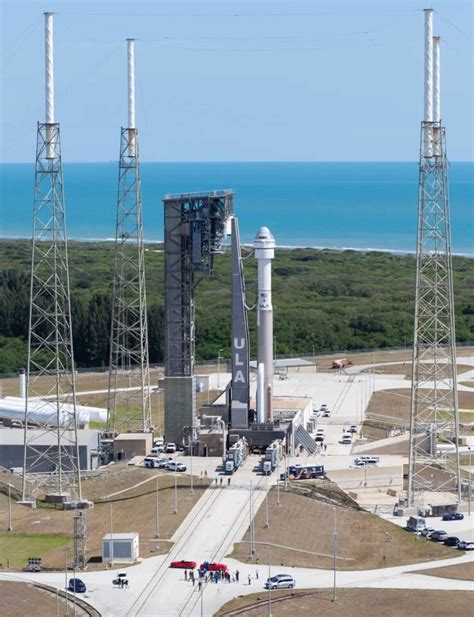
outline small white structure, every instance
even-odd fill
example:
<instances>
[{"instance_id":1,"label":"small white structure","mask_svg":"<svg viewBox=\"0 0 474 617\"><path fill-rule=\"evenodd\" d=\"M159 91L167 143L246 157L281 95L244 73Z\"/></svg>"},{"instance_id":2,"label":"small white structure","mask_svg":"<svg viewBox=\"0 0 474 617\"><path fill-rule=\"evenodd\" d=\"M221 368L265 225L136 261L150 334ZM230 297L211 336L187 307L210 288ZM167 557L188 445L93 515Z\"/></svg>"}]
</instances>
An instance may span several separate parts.
<instances>
[{"instance_id":1,"label":"small white structure","mask_svg":"<svg viewBox=\"0 0 474 617\"><path fill-rule=\"evenodd\" d=\"M139 534L136 532L130 532L128 533L118 533L106 534L102 540L102 563L122 563L135 562L139 556Z\"/></svg>"}]
</instances>

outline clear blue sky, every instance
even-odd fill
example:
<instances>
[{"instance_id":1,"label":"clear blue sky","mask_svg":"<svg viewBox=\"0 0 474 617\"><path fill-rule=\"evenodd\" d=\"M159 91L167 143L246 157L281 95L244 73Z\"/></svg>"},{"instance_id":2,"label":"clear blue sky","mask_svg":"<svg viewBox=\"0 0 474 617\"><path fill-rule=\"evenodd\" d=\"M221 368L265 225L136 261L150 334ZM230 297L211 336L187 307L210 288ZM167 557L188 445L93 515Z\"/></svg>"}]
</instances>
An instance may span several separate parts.
<instances>
[{"instance_id":1,"label":"clear blue sky","mask_svg":"<svg viewBox=\"0 0 474 617\"><path fill-rule=\"evenodd\" d=\"M34 161L36 120L44 120L43 10L55 10L56 119L61 123L64 161L106 161L118 159L119 126L126 125L126 37L136 37L137 89L137 114L142 160L151 161L362 161L417 160L423 84L423 7L435 8L435 34L442 36L442 117L446 126L450 160L473 160L473 0L193 0L120 0L72 1L1 0L1 132L0 162Z\"/></svg>"}]
</instances>

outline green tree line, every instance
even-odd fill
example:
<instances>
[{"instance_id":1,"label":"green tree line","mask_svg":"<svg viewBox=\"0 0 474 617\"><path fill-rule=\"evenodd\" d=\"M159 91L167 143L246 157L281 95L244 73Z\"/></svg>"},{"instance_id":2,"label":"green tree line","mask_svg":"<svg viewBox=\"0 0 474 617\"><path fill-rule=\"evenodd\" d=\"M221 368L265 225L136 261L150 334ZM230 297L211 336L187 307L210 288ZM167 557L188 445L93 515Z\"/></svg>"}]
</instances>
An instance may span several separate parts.
<instances>
[{"instance_id":1,"label":"green tree line","mask_svg":"<svg viewBox=\"0 0 474 617\"><path fill-rule=\"evenodd\" d=\"M276 348L277 355L298 354L329 351L380 348L409 345L412 340L414 304L415 256L375 252L338 251L305 249L276 250L273 272L273 294ZM108 362L114 247L112 243L90 243L70 242L69 253L71 300L75 359L78 367L106 367ZM31 243L25 240L0 240L0 373L15 372L26 365L30 275ZM216 256L213 276L201 280L196 291L196 355L198 361L215 359L220 348L230 356L230 254ZM164 346L164 258L161 245L150 244L146 249L146 268L150 363L162 362ZM456 255L453 259L456 325L457 342L474 341L474 260ZM244 261L248 304L253 306L256 296L256 259L250 258ZM254 352L256 348L255 310L249 313L250 337Z\"/></svg>"}]
</instances>

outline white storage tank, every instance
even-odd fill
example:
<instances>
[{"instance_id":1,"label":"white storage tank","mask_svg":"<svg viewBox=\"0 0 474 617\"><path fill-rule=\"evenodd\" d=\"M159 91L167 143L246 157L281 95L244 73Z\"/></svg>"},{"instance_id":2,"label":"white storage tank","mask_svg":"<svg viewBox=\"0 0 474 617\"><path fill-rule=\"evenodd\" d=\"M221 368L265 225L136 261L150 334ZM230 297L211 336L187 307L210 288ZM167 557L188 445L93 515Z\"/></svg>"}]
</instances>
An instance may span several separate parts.
<instances>
[{"instance_id":1,"label":"white storage tank","mask_svg":"<svg viewBox=\"0 0 474 617\"><path fill-rule=\"evenodd\" d=\"M139 534L136 532L130 532L128 533L118 533L106 534L102 540L102 563L124 563L135 562L139 556Z\"/></svg>"}]
</instances>

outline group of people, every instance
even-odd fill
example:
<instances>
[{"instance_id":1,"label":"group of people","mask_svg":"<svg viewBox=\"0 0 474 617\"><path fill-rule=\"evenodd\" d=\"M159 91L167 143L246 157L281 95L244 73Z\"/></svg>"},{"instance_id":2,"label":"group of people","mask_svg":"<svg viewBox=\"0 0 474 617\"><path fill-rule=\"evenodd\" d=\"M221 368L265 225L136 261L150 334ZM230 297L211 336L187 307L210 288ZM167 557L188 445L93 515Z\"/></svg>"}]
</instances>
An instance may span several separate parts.
<instances>
[{"instance_id":1,"label":"group of people","mask_svg":"<svg viewBox=\"0 0 474 617\"><path fill-rule=\"evenodd\" d=\"M223 569L211 570L204 568L198 570L198 576L197 580L198 590L200 591L203 584L210 582L216 584L220 582L235 583L239 582L240 575L239 570L235 570L235 574ZM186 581L190 580L194 588L196 582L196 578L194 570L185 570L184 575Z\"/></svg>"}]
</instances>

